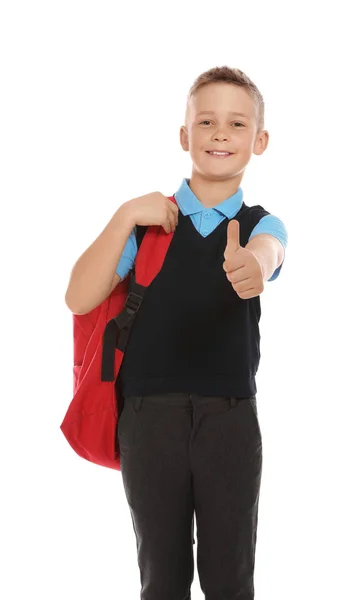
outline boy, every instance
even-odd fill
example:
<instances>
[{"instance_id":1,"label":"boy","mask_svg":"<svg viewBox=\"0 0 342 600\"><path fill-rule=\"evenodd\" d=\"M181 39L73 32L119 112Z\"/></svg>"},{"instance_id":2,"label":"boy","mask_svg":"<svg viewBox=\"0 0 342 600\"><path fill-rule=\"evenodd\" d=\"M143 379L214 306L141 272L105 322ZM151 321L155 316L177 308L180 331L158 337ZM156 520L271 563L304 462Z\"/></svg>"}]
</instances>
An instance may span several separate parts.
<instances>
[{"instance_id":1,"label":"boy","mask_svg":"<svg viewBox=\"0 0 342 600\"><path fill-rule=\"evenodd\" d=\"M189 92L185 122L180 131L182 150L190 152L193 164L191 179L184 179L175 195L177 206L158 192L130 200L121 206L101 234L74 266L65 301L73 312L88 312L100 303L131 270L137 250L136 225L159 225L174 234L161 271L146 291L144 299L134 322L119 375L119 383L124 401L118 424L121 472L136 536L142 600L190 600L194 572L193 543L193 519L196 512L198 550L197 563L200 584L206 600L252 600L254 596L254 568L262 458L262 439L257 414L255 377L260 359L259 342L260 297L266 281L274 280L280 273L288 237L283 223L260 206L247 206L243 201L240 183L252 153L260 155L267 149L269 134L264 129L264 104L259 90L241 70L218 66L199 76Z\"/></svg>"}]
</instances>

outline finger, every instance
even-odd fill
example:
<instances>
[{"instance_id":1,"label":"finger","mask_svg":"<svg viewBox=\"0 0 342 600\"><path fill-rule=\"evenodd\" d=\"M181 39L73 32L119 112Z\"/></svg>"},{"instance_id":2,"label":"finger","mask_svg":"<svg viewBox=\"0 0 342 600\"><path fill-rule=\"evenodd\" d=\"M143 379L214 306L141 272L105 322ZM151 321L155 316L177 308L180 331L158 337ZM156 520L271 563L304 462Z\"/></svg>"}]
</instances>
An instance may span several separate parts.
<instances>
[{"instance_id":1,"label":"finger","mask_svg":"<svg viewBox=\"0 0 342 600\"><path fill-rule=\"evenodd\" d=\"M228 250L231 251L237 251L240 247L240 229L239 222L236 220L231 220L228 225L227 232L227 236L228 240L227 242Z\"/></svg>"},{"instance_id":2,"label":"finger","mask_svg":"<svg viewBox=\"0 0 342 600\"><path fill-rule=\"evenodd\" d=\"M171 220L169 216L167 216L166 220L163 225L164 229L168 234L171 233L172 229L173 229L173 225Z\"/></svg>"},{"instance_id":3,"label":"finger","mask_svg":"<svg viewBox=\"0 0 342 600\"><path fill-rule=\"evenodd\" d=\"M179 209L177 205L176 205L171 201L169 201L169 208L171 209L172 213L176 215L178 218L178 215Z\"/></svg>"},{"instance_id":4,"label":"finger","mask_svg":"<svg viewBox=\"0 0 342 600\"><path fill-rule=\"evenodd\" d=\"M168 216L170 220L173 227L174 230L178 224L178 212L176 215L173 211L169 211Z\"/></svg>"},{"instance_id":5,"label":"finger","mask_svg":"<svg viewBox=\"0 0 342 600\"><path fill-rule=\"evenodd\" d=\"M173 209L173 212L177 212L178 214L178 209L179 211L178 205L173 202L171 201L173 200L169 200L169 205L172 211Z\"/></svg>"}]
</instances>

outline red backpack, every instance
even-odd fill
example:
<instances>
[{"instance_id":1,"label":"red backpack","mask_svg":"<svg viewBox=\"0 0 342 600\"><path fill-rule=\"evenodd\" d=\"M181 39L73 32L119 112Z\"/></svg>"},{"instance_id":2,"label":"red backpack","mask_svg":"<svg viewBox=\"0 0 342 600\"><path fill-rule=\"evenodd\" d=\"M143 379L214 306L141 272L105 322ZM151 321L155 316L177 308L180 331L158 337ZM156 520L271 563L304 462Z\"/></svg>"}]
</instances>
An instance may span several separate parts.
<instances>
[{"instance_id":1,"label":"red backpack","mask_svg":"<svg viewBox=\"0 0 342 600\"><path fill-rule=\"evenodd\" d=\"M119 283L113 291L102 303L87 314L73 315L74 359L73 376L73 397L60 428L72 448L79 456L98 465L120 470L120 453L117 438L117 427L121 397L116 383L133 321L143 299L145 290L160 272L174 233L166 234L162 226L148 226L137 253L131 275ZM174 196L167 198L177 204Z\"/></svg>"}]
</instances>

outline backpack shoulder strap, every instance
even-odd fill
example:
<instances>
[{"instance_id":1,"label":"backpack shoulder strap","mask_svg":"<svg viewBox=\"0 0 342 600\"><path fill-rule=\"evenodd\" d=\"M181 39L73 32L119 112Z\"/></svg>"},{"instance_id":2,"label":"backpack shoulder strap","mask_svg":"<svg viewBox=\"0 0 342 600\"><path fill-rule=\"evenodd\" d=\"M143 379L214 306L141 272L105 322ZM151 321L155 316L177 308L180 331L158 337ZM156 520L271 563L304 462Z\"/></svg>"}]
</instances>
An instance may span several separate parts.
<instances>
[{"instance_id":1,"label":"backpack shoulder strap","mask_svg":"<svg viewBox=\"0 0 342 600\"><path fill-rule=\"evenodd\" d=\"M137 246L138 250L139 250L141 243L146 232L148 228L148 226L138 225L136 225L136 236Z\"/></svg>"},{"instance_id":2,"label":"backpack shoulder strap","mask_svg":"<svg viewBox=\"0 0 342 600\"><path fill-rule=\"evenodd\" d=\"M158 274L162 266L174 233L167 234L163 231L161 226L142 226L136 225L136 235L138 250L135 263L133 265L130 275L128 288L125 293L124 304L119 312L107 314L107 323L103 337L103 347L101 371L101 381L114 381L114 373L118 374L117 365L119 370L121 362L115 362L115 350L120 351L121 360L125 350L133 321L143 299L146 289ZM175 197L168 198L176 204Z\"/></svg>"}]
</instances>

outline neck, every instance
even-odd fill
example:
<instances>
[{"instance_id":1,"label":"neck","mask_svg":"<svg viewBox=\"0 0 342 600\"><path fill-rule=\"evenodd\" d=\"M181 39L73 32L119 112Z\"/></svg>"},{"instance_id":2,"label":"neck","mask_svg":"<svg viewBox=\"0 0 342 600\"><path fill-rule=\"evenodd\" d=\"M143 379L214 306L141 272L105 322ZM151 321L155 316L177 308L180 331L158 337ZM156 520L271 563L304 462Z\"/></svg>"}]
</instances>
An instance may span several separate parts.
<instances>
[{"instance_id":1,"label":"neck","mask_svg":"<svg viewBox=\"0 0 342 600\"><path fill-rule=\"evenodd\" d=\"M244 172L239 173L233 176L229 179L221 180L207 178L193 169L189 183L189 187L204 207L211 208L222 202L236 193L240 185Z\"/></svg>"}]
</instances>

